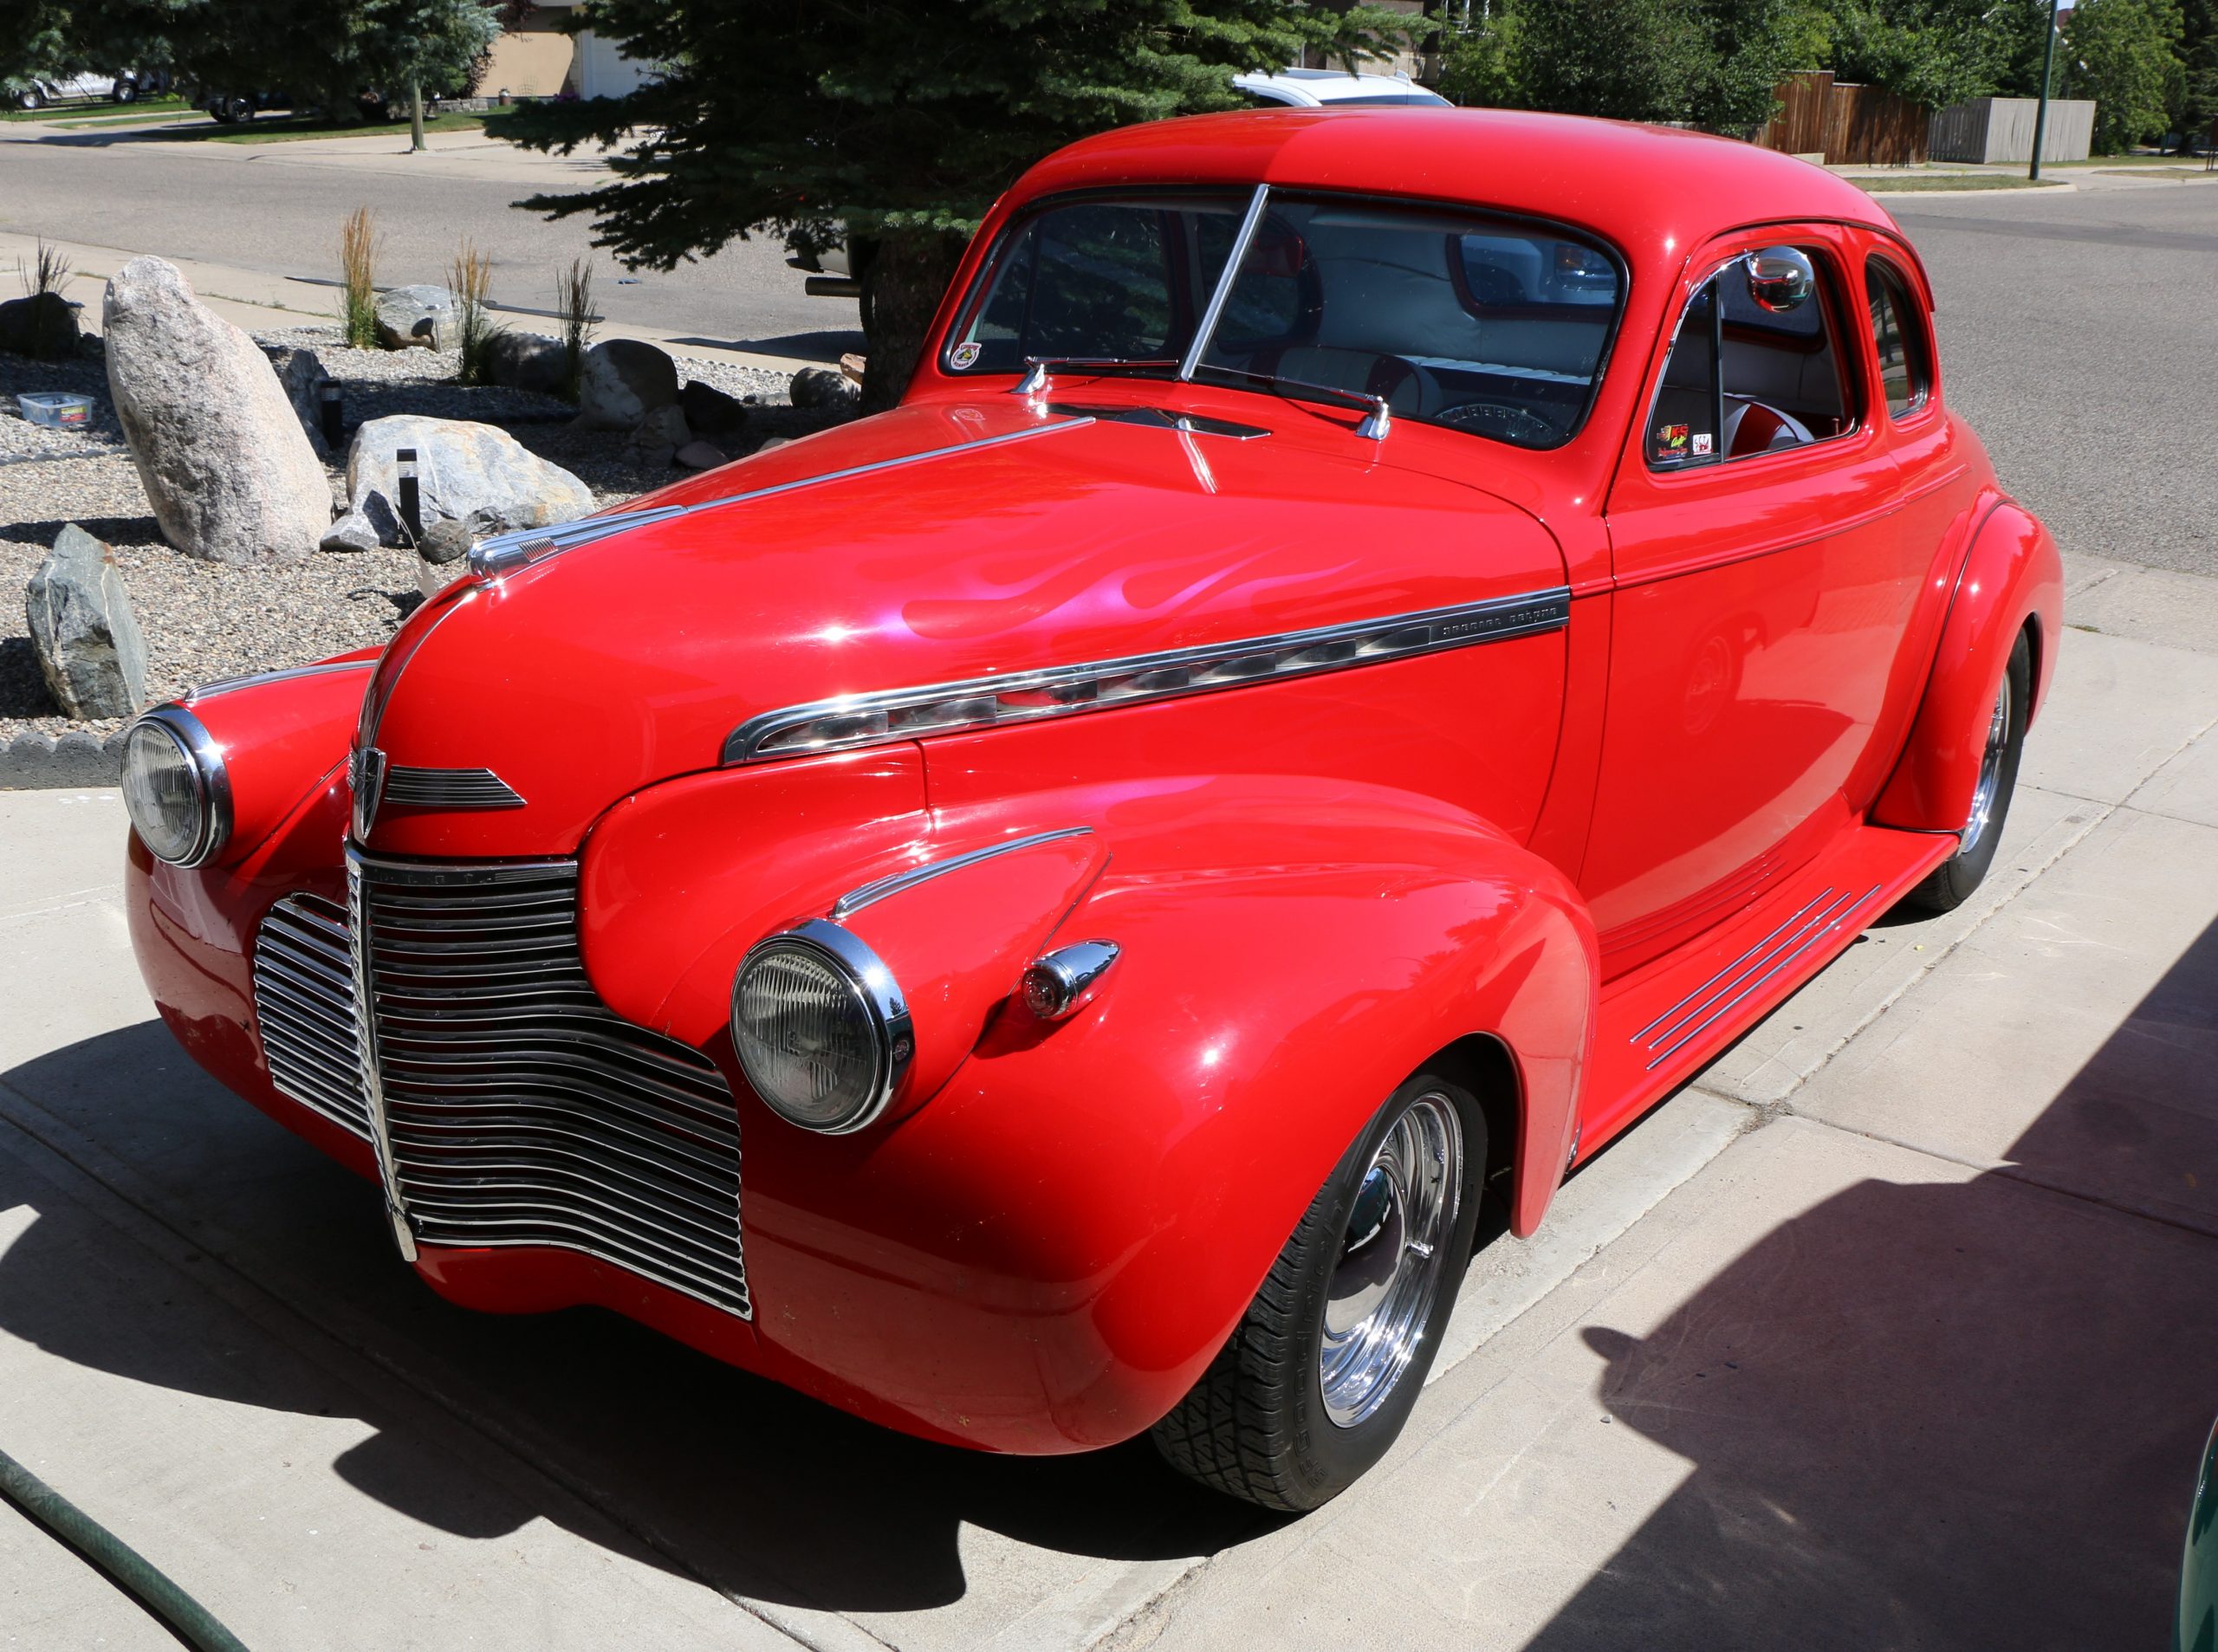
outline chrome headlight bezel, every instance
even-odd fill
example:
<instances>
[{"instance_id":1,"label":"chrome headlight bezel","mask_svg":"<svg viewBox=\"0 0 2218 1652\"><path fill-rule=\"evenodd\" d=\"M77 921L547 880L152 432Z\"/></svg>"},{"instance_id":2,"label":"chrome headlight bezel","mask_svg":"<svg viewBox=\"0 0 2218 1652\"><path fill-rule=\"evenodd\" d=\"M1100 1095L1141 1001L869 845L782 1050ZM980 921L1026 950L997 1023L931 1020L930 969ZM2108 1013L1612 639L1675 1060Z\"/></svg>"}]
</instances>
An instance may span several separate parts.
<instances>
[{"instance_id":1,"label":"chrome headlight bezel","mask_svg":"<svg viewBox=\"0 0 2218 1652\"><path fill-rule=\"evenodd\" d=\"M900 987L885 963L847 929L826 920L813 919L762 939L749 950L733 977L729 1027L738 1061L751 1089L774 1112L794 1125L820 1134L843 1135L864 1129L884 1113L899 1090L915 1053L912 1020ZM776 1080L766 1069L759 1040L743 1020L743 998L752 972L784 954L799 954L830 971L846 995L848 1008L868 1033L875 1063L852 1105L829 1122L799 1115L790 1099L781 1096Z\"/></svg>"},{"instance_id":2,"label":"chrome headlight bezel","mask_svg":"<svg viewBox=\"0 0 2218 1652\"><path fill-rule=\"evenodd\" d=\"M134 831L157 859L188 871L206 864L230 842L234 820L232 791L222 748L198 718L182 705L171 703L151 709L134 720L126 732L123 757L122 791ZM164 853L140 818L144 788L133 783L134 755L141 742L166 739L182 760L190 781L195 813L183 852Z\"/></svg>"}]
</instances>

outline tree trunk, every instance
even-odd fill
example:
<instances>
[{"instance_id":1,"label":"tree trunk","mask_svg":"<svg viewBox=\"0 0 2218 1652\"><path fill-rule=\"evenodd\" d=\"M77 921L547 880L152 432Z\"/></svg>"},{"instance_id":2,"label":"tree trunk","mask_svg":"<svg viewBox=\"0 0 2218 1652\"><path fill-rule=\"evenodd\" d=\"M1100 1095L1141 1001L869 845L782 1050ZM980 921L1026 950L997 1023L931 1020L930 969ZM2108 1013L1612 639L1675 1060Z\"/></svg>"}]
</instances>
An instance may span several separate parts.
<instances>
[{"instance_id":1,"label":"tree trunk","mask_svg":"<svg viewBox=\"0 0 2218 1652\"><path fill-rule=\"evenodd\" d=\"M412 152L425 151L423 100L420 83L412 83L410 87Z\"/></svg>"},{"instance_id":2,"label":"tree trunk","mask_svg":"<svg viewBox=\"0 0 2218 1652\"><path fill-rule=\"evenodd\" d=\"M868 414L892 406L899 400L915 369L933 315L963 252L963 239L938 232L894 232L881 238L866 278L871 288L866 341L868 359L860 410Z\"/></svg>"}]
</instances>

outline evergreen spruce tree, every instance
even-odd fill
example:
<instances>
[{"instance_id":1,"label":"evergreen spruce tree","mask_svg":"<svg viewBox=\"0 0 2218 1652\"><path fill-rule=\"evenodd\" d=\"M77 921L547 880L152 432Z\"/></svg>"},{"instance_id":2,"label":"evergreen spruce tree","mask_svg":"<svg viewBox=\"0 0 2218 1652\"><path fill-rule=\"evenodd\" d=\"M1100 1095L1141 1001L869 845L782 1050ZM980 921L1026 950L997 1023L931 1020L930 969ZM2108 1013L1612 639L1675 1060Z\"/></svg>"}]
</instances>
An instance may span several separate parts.
<instances>
[{"instance_id":1,"label":"evergreen spruce tree","mask_svg":"<svg viewBox=\"0 0 2218 1652\"><path fill-rule=\"evenodd\" d=\"M898 400L964 240L1000 193L1029 165L1069 141L1107 128L1178 114L1242 107L1229 81L1235 72L1282 68L1313 45L1339 56L1391 36L1411 20L1369 5L1343 10L1289 0L896 0L796 5L787 0L591 0L572 20L656 68L655 75L624 98L537 104L518 111L502 129L521 143L566 152L584 140L630 144L611 158L615 184L595 191L535 196L522 204L555 216L593 214L597 241L630 266L664 269L757 232L778 236L797 249L823 249L846 235L875 242L865 315L870 346L864 405L875 410Z\"/></svg>"}]
</instances>

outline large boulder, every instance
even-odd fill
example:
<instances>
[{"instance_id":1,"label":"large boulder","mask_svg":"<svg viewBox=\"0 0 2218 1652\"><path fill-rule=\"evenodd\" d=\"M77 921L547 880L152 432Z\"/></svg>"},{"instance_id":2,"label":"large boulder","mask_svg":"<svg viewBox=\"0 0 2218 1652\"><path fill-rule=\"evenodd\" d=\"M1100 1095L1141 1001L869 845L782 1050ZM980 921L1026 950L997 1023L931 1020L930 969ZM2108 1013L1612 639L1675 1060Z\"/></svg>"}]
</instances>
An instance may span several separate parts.
<instances>
[{"instance_id":1,"label":"large boulder","mask_svg":"<svg viewBox=\"0 0 2218 1652\"><path fill-rule=\"evenodd\" d=\"M441 520L476 519L485 532L537 527L574 520L594 509L591 491L574 475L530 453L504 431L482 424L403 415L371 420L359 428L350 450L346 477L351 509L366 519L381 543L395 547L409 543L399 511L396 453L412 448L417 454L421 528L428 534Z\"/></svg>"},{"instance_id":2,"label":"large boulder","mask_svg":"<svg viewBox=\"0 0 2218 1652\"><path fill-rule=\"evenodd\" d=\"M375 331L379 344L389 351L420 346L438 352L454 347L457 341L458 314L454 297L446 288L433 284L415 284L379 292L375 301Z\"/></svg>"},{"instance_id":3,"label":"large boulder","mask_svg":"<svg viewBox=\"0 0 2218 1652\"><path fill-rule=\"evenodd\" d=\"M540 334L504 328L494 334L487 345L486 366L489 380L495 385L552 394L563 391L567 366L567 350L561 340Z\"/></svg>"},{"instance_id":4,"label":"large boulder","mask_svg":"<svg viewBox=\"0 0 2218 1652\"><path fill-rule=\"evenodd\" d=\"M51 291L0 302L0 349L43 360L60 360L76 355L80 340L77 306Z\"/></svg>"},{"instance_id":5,"label":"large boulder","mask_svg":"<svg viewBox=\"0 0 2218 1652\"><path fill-rule=\"evenodd\" d=\"M580 365L580 412L575 423L580 428L632 431L655 411L678 403L678 380L675 360L659 347L639 340L613 339L593 346L585 355Z\"/></svg>"},{"instance_id":6,"label":"large boulder","mask_svg":"<svg viewBox=\"0 0 2218 1652\"><path fill-rule=\"evenodd\" d=\"M691 431L712 436L731 435L743 428L749 418L749 408L738 399L702 380L689 380L680 388L678 405Z\"/></svg>"},{"instance_id":7,"label":"large boulder","mask_svg":"<svg viewBox=\"0 0 2218 1652\"><path fill-rule=\"evenodd\" d=\"M171 544L202 560L237 564L302 560L311 554L332 515L329 483L268 359L246 334L199 305L177 268L157 257L133 259L108 282L104 303L107 373L113 403L155 515Z\"/></svg>"},{"instance_id":8,"label":"large boulder","mask_svg":"<svg viewBox=\"0 0 2218 1652\"><path fill-rule=\"evenodd\" d=\"M145 647L112 548L75 523L68 523L26 587L29 637L50 691L66 716L88 720L132 716L145 705Z\"/></svg>"},{"instance_id":9,"label":"large boulder","mask_svg":"<svg viewBox=\"0 0 2218 1652\"><path fill-rule=\"evenodd\" d=\"M859 389L834 369L809 366L796 373L790 382L789 394L792 405L798 409L820 410L852 410L859 405Z\"/></svg>"},{"instance_id":10,"label":"large boulder","mask_svg":"<svg viewBox=\"0 0 2218 1652\"><path fill-rule=\"evenodd\" d=\"M322 433L320 386L328 375L320 358L313 349L295 347L273 353L272 363L288 400L299 418L312 449L319 458L328 457L330 450Z\"/></svg>"}]
</instances>

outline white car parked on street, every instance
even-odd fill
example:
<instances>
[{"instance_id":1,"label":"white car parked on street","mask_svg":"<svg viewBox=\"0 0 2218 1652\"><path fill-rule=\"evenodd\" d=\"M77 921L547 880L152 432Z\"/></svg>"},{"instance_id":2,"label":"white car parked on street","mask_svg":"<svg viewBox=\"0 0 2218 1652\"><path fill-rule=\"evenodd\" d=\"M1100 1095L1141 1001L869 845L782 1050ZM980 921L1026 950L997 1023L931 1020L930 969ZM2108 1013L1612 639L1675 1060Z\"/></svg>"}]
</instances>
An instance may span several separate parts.
<instances>
[{"instance_id":1,"label":"white car parked on street","mask_svg":"<svg viewBox=\"0 0 2218 1652\"><path fill-rule=\"evenodd\" d=\"M1234 77L1233 86L1260 104L1307 107L1404 105L1444 107L1449 100L1400 75L1350 74L1319 68L1291 68L1274 74L1243 74Z\"/></svg>"}]
</instances>

